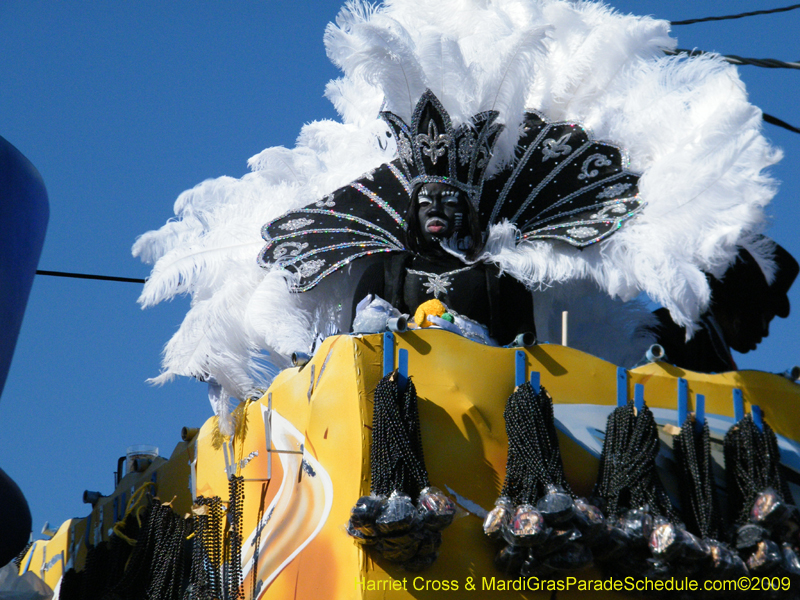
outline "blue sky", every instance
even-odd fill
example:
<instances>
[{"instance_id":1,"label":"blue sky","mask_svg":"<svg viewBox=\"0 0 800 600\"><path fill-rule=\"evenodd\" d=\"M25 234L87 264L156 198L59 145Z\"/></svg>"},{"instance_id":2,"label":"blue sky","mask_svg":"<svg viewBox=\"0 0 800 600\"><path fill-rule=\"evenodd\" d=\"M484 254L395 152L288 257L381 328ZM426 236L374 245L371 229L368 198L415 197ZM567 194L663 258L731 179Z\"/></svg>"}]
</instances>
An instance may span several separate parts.
<instances>
[{"instance_id":1,"label":"blue sky","mask_svg":"<svg viewBox=\"0 0 800 600\"><path fill-rule=\"evenodd\" d=\"M325 83L338 74L326 57L322 41L323 28L338 13L339 1L156 2L112 3L41 0L3 0L0 7L0 132L39 168L50 194L50 221L39 269L145 278L149 268L130 256L135 237L166 222L179 193L210 177L245 175L247 159L268 146L292 146L303 123L337 115L322 95ZM89 513L80 500L84 488L110 493L117 459L130 444L156 444L167 456L178 442L181 426L200 426L211 414L205 385L182 379L158 389L144 380L158 374L161 348L176 330L189 305L185 298L143 312L136 303L141 285L36 276L0 406L0 465L18 482L29 500L36 535L46 519L53 524ZM733 21L674 27L680 46L756 58L800 59L800 11ZM799 258L800 136L765 124L766 137L785 151L785 158L772 172L783 184L769 211L774 221L769 234ZM743 67L739 70L754 103L770 114L800 127L800 72ZM755 352L736 357L741 368L780 371L800 362L800 283L789 295L795 309L788 319L773 322L773 333ZM676 20L770 8L788 3L759 0L690 1L621 0L609 3L622 11Z\"/></svg>"}]
</instances>

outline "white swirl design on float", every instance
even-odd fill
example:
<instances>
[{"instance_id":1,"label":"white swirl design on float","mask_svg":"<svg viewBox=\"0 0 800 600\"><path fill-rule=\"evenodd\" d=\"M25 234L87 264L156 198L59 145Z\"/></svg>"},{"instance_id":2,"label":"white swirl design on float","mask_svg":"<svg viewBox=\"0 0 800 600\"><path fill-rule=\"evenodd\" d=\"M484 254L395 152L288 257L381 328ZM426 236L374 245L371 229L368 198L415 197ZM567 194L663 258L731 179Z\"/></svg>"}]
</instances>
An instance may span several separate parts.
<instances>
[{"instance_id":1,"label":"white swirl design on float","mask_svg":"<svg viewBox=\"0 0 800 600\"><path fill-rule=\"evenodd\" d=\"M283 475L279 490L266 509L261 520L243 543L242 550L242 571L244 581L253 575L254 542L259 529L261 533L255 577L263 582L254 599L260 598L279 574L318 534L327 520L332 506L333 488L329 474L313 456L304 451L304 454L282 453L272 453L270 457L280 459ZM292 449L302 447L305 437L286 419L272 409L271 422L271 432L272 446L277 449ZM303 468L302 461L306 462L313 476L306 470L298 483L298 471ZM262 417L267 418L267 407L261 405Z\"/></svg>"}]
</instances>

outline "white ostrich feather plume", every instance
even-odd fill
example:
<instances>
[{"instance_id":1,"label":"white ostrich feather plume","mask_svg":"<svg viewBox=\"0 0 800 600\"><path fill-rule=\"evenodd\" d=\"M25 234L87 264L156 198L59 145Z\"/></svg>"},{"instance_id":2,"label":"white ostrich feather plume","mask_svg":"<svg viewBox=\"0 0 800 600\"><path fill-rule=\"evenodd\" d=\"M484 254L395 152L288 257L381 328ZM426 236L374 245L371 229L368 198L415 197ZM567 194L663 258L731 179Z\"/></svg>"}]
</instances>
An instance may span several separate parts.
<instances>
[{"instance_id":1,"label":"white ostrich feather plume","mask_svg":"<svg viewBox=\"0 0 800 600\"><path fill-rule=\"evenodd\" d=\"M175 219L137 239L132 253L155 266L139 300L144 308L180 294L191 294L192 305L181 327L166 346L160 383L178 375L215 379L227 394L241 399L265 387L293 350L309 351L341 298L332 282L325 293L291 294L286 272L259 269L255 257L263 244L259 227L289 210L307 205L394 157L394 147L381 148L386 129L377 112L389 109L408 122L418 97L430 87L458 125L483 110L497 110L506 128L497 143L491 171L513 159L524 109L535 109L552 121L571 120L591 129L594 138L614 143L626 150L631 170L641 174L639 189L646 208L605 241L580 251L559 242L515 242L516 229L507 223L496 224L489 233L485 257L535 290L539 337L553 336L562 309L570 310L574 345L625 366L637 361L651 340L641 329L651 318L643 305L625 304L643 293L669 309L675 321L691 330L710 299L705 273L721 276L741 246L751 251L769 279L773 276L772 247L757 236L765 229L764 208L776 191L767 169L781 157L761 134L761 112L749 103L735 67L714 56L683 58L665 56L663 50L677 47L665 21L619 14L601 3L560 0L389 0L378 6L352 0L323 34L328 56L344 73L324 90L343 122L315 121L301 129L295 148L268 148L249 160L251 172L240 179L225 177L206 181L180 195L175 204ZM625 348L610 348L603 327L612 322L632 340Z\"/></svg>"}]
</instances>

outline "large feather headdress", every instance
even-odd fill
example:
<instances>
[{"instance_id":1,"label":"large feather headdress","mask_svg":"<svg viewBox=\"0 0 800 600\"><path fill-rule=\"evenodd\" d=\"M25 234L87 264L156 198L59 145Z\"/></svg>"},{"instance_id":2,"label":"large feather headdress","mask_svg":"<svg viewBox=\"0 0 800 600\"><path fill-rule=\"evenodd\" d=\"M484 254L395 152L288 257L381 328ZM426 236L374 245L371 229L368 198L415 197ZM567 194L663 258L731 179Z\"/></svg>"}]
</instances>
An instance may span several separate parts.
<instances>
[{"instance_id":1,"label":"large feather headdress","mask_svg":"<svg viewBox=\"0 0 800 600\"><path fill-rule=\"evenodd\" d=\"M776 191L765 170L781 156L760 134L761 112L748 102L736 68L713 56L678 58L663 53L676 46L667 22L618 14L601 3L556 0L499 0L489 3L466 0L394 0L376 8L364 2L349 2L324 34L328 55L344 74L327 85L326 94L341 115L342 122L319 121L303 127L295 149L270 148L249 160L252 172L241 179L222 178L204 183L180 196L175 207L177 219L137 240L133 253L155 264L139 302L146 307L180 293L192 294L192 306L181 328L167 346L161 381L175 375L214 376L231 395L241 398L269 382L284 355L311 346L316 337L332 330L340 316L336 292L291 294L299 274L283 269L262 270L254 259L263 245L259 228L289 211L338 200L330 195L355 181L367 181L398 155L395 143L386 144L386 125L377 115L387 110L409 124L417 100L430 88L458 128L483 111L496 111L503 130L497 136L488 173L500 173L518 163L517 145L532 114L547 124L574 124L586 132L586 145L604 139L620 150L621 170L609 177L637 174L635 195L607 199L616 202L636 197L647 204L612 236L579 251L570 244L533 237L520 241L520 225L488 217L487 259L542 293L536 306L556 306L572 284L623 301L643 293L669 309L675 321L691 329L710 299L705 273L721 276L741 246L748 246L764 226L763 210ZM613 348L593 346L593 351L613 361L624 360ZM751 251L762 266L770 264L769 252L756 246ZM611 209L581 216L585 220L615 215ZM609 309L608 320L623 313ZM547 302L548 289L558 292Z\"/></svg>"}]
</instances>

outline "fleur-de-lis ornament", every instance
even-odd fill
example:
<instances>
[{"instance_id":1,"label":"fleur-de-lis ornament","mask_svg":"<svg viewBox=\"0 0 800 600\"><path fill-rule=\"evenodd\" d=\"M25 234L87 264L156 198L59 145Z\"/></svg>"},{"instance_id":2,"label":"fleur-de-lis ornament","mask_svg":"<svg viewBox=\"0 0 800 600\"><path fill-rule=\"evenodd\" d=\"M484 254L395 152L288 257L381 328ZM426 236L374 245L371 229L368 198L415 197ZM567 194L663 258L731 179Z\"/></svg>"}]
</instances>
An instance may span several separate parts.
<instances>
[{"instance_id":1,"label":"fleur-de-lis ornament","mask_svg":"<svg viewBox=\"0 0 800 600\"><path fill-rule=\"evenodd\" d=\"M439 134L437 126L432 118L428 123L428 134L417 134L417 143L420 148L422 153L430 157L432 163L435 165L439 157L444 155L447 151L450 140L449 134Z\"/></svg>"}]
</instances>

